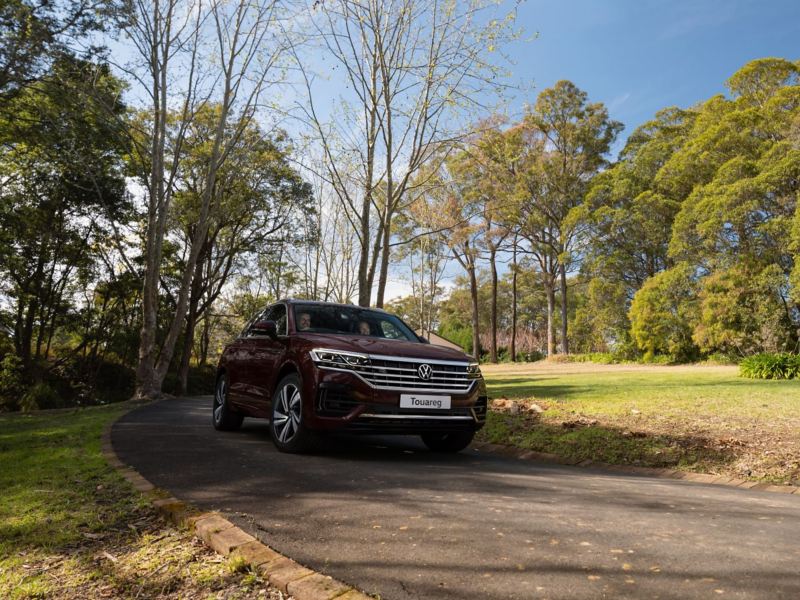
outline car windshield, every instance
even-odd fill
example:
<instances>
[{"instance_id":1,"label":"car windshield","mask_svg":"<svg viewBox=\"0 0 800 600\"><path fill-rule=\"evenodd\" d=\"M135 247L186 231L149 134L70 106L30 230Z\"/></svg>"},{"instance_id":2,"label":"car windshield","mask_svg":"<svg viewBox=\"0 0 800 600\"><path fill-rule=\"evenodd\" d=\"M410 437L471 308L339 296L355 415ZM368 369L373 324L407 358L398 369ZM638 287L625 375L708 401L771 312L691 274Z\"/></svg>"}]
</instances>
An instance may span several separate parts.
<instances>
[{"instance_id":1,"label":"car windshield","mask_svg":"<svg viewBox=\"0 0 800 600\"><path fill-rule=\"evenodd\" d=\"M305 332L363 336L418 342L420 341L413 331L398 318L386 313L357 307L305 304L297 304L293 306L295 326L298 332Z\"/></svg>"}]
</instances>

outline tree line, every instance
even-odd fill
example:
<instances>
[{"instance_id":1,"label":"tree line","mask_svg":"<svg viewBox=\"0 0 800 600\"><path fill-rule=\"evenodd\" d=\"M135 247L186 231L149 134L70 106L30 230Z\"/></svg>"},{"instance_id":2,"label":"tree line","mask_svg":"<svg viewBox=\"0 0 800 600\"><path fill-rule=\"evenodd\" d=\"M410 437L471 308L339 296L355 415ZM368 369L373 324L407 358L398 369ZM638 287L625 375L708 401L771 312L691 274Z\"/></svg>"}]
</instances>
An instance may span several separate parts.
<instances>
[{"instance_id":1,"label":"tree line","mask_svg":"<svg viewBox=\"0 0 800 600\"><path fill-rule=\"evenodd\" d=\"M523 331L527 338L522 350L528 353L610 352L627 359L689 361L716 354L735 359L759 352L797 352L800 327L800 269L796 259L800 245L800 213L797 200L800 187L800 62L769 58L750 61L726 81L728 91L685 109L669 106L632 132L615 162L608 163L608 150L621 129L602 105L590 103L585 93L566 80L543 92L522 119L511 124L497 117L467 147L444 162L431 189L418 197L416 227L424 231L432 213L449 226L439 239L438 257L458 261L465 273L447 299L439 286L435 309L441 331L497 361L498 332L512 361L518 353L516 338ZM411 301L401 299L395 307L416 323L428 323ZM501 281L497 275L498 248L509 267Z\"/></svg>"},{"instance_id":2,"label":"tree line","mask_svg":"<svg viewBox=\"0 0 800 600\"><path fill-rule=\"evenodd\" d=\"M424 332L439 330L493 361L503 354L603 351L687 359L713 352L741 353L797 347L796 255L800 242L797 212L798 64L776 58L751 62L729 80L729 92L687 109L667 108L633 133L615 163L609 154L623 126L568 80L542 91L520 116L505 116L496 105L515 92L504 50L520 37L513 14L488 1L352 0L313 2L223 0L51 1L15 0L0 9L0 323L0 410L196 391L214 379L214 358L256 309L285 295L393 308ZM413 295L387 303L389 276L403 272ZM455 264L464 274L447 293L444 284Z\"/></svg>"},{"instance_id":3,"label":"tree line","mask_svg":"<svg viewBox=\"0 0 800 600\"><path fill-rule=\"evenodd\" d=\"M412 0L265 1L117 0L14 0L0 8L0 219L2 242L0 253L0 408L48 407L64 402L91 402L95 396L155 398L165 390L186 393L194 376L213 377L213 359L257 306L288 294L383 305L396 219L406 210L416 173L444 148L464 138L474 114L503 89L500 48L515 37L513 8L506 14L486 0L459 3ZM335 78L343 84L322 102L318 90Z\"/></svg>"}]
</instances>

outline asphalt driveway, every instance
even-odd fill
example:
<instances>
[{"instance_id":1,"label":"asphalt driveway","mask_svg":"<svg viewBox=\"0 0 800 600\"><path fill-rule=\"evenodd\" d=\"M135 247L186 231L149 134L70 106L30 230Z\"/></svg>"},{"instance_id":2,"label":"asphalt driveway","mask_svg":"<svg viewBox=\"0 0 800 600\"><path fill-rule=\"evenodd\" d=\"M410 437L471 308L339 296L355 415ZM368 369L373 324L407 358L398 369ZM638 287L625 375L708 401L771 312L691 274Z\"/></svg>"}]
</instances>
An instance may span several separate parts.
<instances>
[{"instance_id":1,"label":"asphalt driveway","mask_svg":"<svg viewBox=\"0 0 800 600\"><path fill-rule=\"evenodd\" d=\"M800 598L800 496L771 493L533 463L481 454L472 450L453 456L432 454L413 438L338 438L331 441L322 455L297 456L278 453L271 443L265 422L246 419L242 431L218 433L211 426L211 397L163 401L130 412L113 426L112 443L118 455L154 484L199 507L217 510L279 552L383 599L474 598Z\"/></svg>"}]
</instances>

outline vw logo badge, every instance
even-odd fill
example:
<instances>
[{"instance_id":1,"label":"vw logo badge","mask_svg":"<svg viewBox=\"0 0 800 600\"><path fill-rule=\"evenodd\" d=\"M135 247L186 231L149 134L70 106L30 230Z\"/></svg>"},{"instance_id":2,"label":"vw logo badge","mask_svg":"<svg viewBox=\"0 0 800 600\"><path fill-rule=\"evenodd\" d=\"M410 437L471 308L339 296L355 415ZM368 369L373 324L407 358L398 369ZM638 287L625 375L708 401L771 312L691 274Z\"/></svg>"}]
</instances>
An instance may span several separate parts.
<instances>
[{"instance_id":1,"label":"vw logo badge","mask_svg":"<svg viewBox=\"0 0 800 600\"><path fill-rule=\"evenodd\" d=\"M426 381L431 378L432 370L431 366L427 364L421 364L417 370L419 378Z\"/></svg>"}]
</instances>

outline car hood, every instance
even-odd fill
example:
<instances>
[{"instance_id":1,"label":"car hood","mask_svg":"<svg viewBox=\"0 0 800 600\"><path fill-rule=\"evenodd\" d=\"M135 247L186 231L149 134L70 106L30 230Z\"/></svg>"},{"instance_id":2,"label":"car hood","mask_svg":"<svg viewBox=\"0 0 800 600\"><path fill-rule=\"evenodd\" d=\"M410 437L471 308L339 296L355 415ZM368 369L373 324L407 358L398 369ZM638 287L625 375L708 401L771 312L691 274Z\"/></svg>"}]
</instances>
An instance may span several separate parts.
<instances>
[{"instance_id":1,"label":"car hood","mask_svg":"<svg viewBox=\"0 0 800 600\"><path fill-rule=\"evenodd\" d=\"M311 346L315 347L377 355L408 358L416 358L433 360L472 361L474 360L463 352L441 346L397 340L388 340L374 337L304 333L300 338Z\"/></svg>"}]
</instances>

